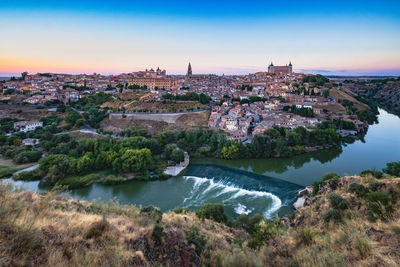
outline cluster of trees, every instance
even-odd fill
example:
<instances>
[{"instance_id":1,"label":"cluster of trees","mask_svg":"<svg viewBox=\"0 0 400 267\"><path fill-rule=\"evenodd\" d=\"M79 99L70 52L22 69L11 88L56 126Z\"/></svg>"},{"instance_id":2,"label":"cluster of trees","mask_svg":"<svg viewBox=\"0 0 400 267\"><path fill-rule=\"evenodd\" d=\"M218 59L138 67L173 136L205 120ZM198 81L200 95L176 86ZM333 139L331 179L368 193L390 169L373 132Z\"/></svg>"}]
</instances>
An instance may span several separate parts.
<instances>
[{"instance_id":1,"label":"cluster of trees","mask_svg":"<svg viewBox=\"0 0 400 267\"><path fill-rule=\"evenodd\" d=\"M300 116L307 117L314 117L314 114L312 108L304 108L306 107L297 108L296 105L291 105L293 106L284 106L283 109L284 111L289 112L300 115Z\"/></svg>"},{"instance_id":2,"label":"cluster of trees","mask_svg":"<svg viewBox=\"0 0 400 267\"><path fill-rule=\"evenodd\" d=\"M249 103L252 103L262 101L264 102L268 100L267 98L256 96L251 96L248 98L241 99L239 98L232 98L232 102L236 102L234 101L240 102L241 106L243 104Z\"/></svg>"},{"instance_id":3,"label":"cluster of trees","mask_svg":"<svg viewBox=\"0 0 400 267\"><path fill-rule=\"evenodd\" d=\"M276 156L288 157L292 155L304 153L306 146L329 145L336 145L341 143L341 136L336 131L339 121L332 121L330 122L321 124L315 129L309 131L302 127L298 127L292 131L281 127L275 127L267 131L262 135L255 135L251 143L245 144L231 140L227 140L225 135L212 131L205 131L201 130L193 131L182 131L178 133L167 132L159 135L160 142L171 143L177 143L178 147L185 151L187 151L193 156L202 156L222 158L227 159L250 158L266 158Z\"/></svg>"},{"instance_id":4,"label":"cluster of trees","mask_svg":"<svg viewBox=\"0 0 400 267\"><path fill-rule=\"evenodd\" d=\"M19 121L18 120L13 118L1 118L0 121L0 133L3 134L7 133L13 130L14 121L15 122Z\"/></svg>"},{"instance_id":5,"label":"cluster of trees","mask_svg":"<svg viewBox=\"0 0 400 267\"><path fill-rule=\"evenodd\" d=\"M146 85L142 86L135 84L131 85L130 85L126 88L131 89L139 89L146 90L147 88L147 86Z\"/></svg>"},{"instance_id":6,"label":"cluster of trees","mask_svg":"<svg viewBox=\"0 0 400 267\"><path fill-rule=\"evenodd\" d=\"M141 173L148 173L149 170L153 170L158 168L157 164L153 164L153 154L161 154L161 148L155 140L142 137L135 137L122 140L119 141L111 138L70 140L68 136L56 136L42 145L49 150L49 155L39 161L40 165L39 169L44 176L47 176L47 182L52 185L69 176L78 175L83 175L98 170L112 170L116 173L136 172Z\"/></svg>"},{"instance_id":7,"label":"cluster of trees","mask_svg":"<svg viewBox=\"0 0 400 267\"><path fill-rule=\"evenodd\" d=\"M252 91L253 90L253 86L247 85L241 85L240 88L242 91L247 90L248 91Z\"/></svg>"},{"instance_id":8,"label":"cluster of trees","mask_svg":"<svg viewBox=\"0 0 400 267\"><path fill-rule=\"evenodd\" d=\"M166 145L164 149L164 157L166 160L170 160L176 163L180 163L180 162L184 161L184 153L181 149L177 148L172 145Z\"/></svg>"},{"instance_id":9,"label":"cluster of trees","mask_svg":"<svg viewBox=\"0 0 400 267\"><path fill-rule=\"evenodd\" d=\"M316 75L308 75L302 78L302 83L307 83L311 82L315 84L317 86L322 86L326 83L329 82L329 79L322 75L318 74Z\"/></svg>"},{"instance_id":10,"label":"cluster of trees","mask_svg":"<svg viewBox=\"0 0 400 267\"><path fill-rule=\"evenodd\" d=\"M63 85L63 89L65 89L70 88L75 90L78 91L93 90L85 85L83 86L76 86L68 84L64 84L66 85Z\"/></svg>"},{"instance_id":11,"label":"cluster of trees","mask_svg":"<svg viewBox=\"0 0 400 267\"><path fill-rule=\"evenodd\" d=\"M38 151L34 151L32 148L24 146L6 145L4 145L0 147L0 154L4 157L8 159L12 159L15 163L19 164L26 163L34 162L38 161L41 157L42 156L42 152Z\"/></svg>"},{"instance_id":12,"label":"cluster of trees","mask_svg":"<svg viewBox=\"0 0 400 267\"><path fill-rule=\"evenodd\" d=\"M354 102L344 99L343 100L339 99L338 102L342 104L346 109L348 114L356 114L361 121L365 121L369 123L370 124L374 124L372 123L377 122L377 115L378 113L377 106L369 101L360 96L356 96L359 101L364 103L368 105L370 109L359 110L355 107L354 106Z\"/></svg>"},{"instance_id":13,"label":"cluster of trees","mask_svg":"<svg viewBox=\"0 0 400 267\"><path fill-rule=\"evenodd\" d=\"M211 98L203 93L199 94L192 92L187 94L181 95L176 95L176 96L169 93L163 95L163 99L172 100L191 101L198 101L202 104L206 104L210 103Z\"/></svg>"},{"instance_id":14,"label":"cluster of trees","mask_svg":"<svg viewBox=\"0 0 400 267\"><path fill-rule=\"evenodd\" d=\"M89 110L93 108L99 109L102 104L108 101L112 101L112 95L102 92L97 93L92 95L89 95L83 98L80 98L78 101L70 103L71 106L77 109L84 110Z\"/></svg>"},{"instance_id":15,"label":"cluster of trees","mask_svg":"<svg viewBox=\"0 0 400 267\"><path fill-rule=\"evenodd\" d=\"M68 108L67 115L64 120L72 127L73 126L80 127L84 125L86 123L90 125L91 127L96 128L96 129L100 127L100 122L107 116L107 112L105 110L101 110L96 108L90 108L89 110L81 115L80 113L74 110Z\"/></svg>"}]
</instances>

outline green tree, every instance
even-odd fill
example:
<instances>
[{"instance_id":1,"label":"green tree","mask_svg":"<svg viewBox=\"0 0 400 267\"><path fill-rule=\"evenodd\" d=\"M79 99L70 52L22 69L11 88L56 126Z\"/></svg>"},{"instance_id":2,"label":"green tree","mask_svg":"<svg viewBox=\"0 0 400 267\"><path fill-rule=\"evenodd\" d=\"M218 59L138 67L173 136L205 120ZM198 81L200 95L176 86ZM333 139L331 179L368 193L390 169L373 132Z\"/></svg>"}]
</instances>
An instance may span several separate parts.
<instances>
[{"instance_id":1,"label":"green tree","mask_svg":"<svg viewBox=\"0 0 400 267\"><path fill-rule=\"evenodd\" d=\"M323 92L323 96L326 98L328 98L330 94L330 90L328 89L324 89Z\"/></svg>"},{"instance_id":2,"label":"green tree","mask_svg":"<svg viewBox=\"0 0 400 267\"><path fill-rule=\"evenodd\" d=\"M237 145L233 144L232 145L226 146L224 146L221 152L224 159L234 159L238 157L239 155L239 149Z\"/></svg>"}]
</instances>

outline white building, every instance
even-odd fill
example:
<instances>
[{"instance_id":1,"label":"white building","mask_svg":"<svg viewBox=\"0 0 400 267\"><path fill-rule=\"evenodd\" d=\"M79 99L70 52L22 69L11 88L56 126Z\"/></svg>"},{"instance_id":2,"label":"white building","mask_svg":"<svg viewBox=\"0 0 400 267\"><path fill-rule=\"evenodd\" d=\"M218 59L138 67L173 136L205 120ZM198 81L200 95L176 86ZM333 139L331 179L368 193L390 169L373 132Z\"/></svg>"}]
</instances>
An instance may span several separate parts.
<instances>
[{"instance_id":1,"label":"white building","mask_svg":"<svg viewBox=\"0 0 400 267\"><path fill-rule=\"evenodd\" d=\"M15 122L14 125L14 130L16 131L20 131L25 132L32 131L39 127L43 127L43 122L39 121L22 121L18 122Z\"/></svg>"}]
</instances>

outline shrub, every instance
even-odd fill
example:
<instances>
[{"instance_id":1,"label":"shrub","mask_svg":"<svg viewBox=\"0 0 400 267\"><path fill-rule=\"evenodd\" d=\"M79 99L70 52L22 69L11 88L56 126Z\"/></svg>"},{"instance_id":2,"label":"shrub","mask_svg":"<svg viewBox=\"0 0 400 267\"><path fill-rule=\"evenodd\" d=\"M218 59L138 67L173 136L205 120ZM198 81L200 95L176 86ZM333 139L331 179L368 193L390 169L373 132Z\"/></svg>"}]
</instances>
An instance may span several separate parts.
<instances>
[{"instance_id":1,"label":"shrub","mask_svg":"<svg viewBox=\"0 0 400 267\"><path fill-rule=\"evenodd\" d=\"M92 224L92 225L87 232L85 236L86 240L87 239L95 238L95 239L99 238L108 227L108 223L104 217L103 218L103 219Z\"/></svg>"},{"instance_id":2,"label":"shrub","mask_svg":"<svg viewBox=\"0 0 400 267\"><path fill-rule=\"evenodd\" d=\"M332 180L337 180L341 177L337 174L338 173L332 172L328 173L325 173L327 174L323 175L322 179L323 181Z\"/></svg>"},{"instance_id":3,"label":"shrub","mask_svg":"<svg viewBox=\"0 0 400 267\"><path fill-rule=\"evenodd\" d=\"M374 180L371 180L369 183L369 187L371 191L377 191L379 187L381 184L381 183Z\"/></svg>"},{"instance_id":4,"label":"shrub","mask_svg":"<svg viewBox=\"0 0 400 267\"><path fill-rule=\"evenodd\" d=\"M369 192L367 196L367 201L370 203L375 202L379 202L386 206L387 204L388 206L391 202L391 199L388 193L384 192Z\"/></svg>"},{"instance_id":5,"label":"shrub","mask_svg":"<svg viewBox=\"0 0 400 267\"><path fill-rule=\"evenodd\" d=\"M149 207L145 207L140 210L140 214L144 215L149 218L156 222L156 223L160 223L161 222L163 213L160 210L160 209L153 206L147 206Z\"/></svg>"},{"instance_id":6,"label":"shrub","mask_svg":"<svg viewBox=\"0 0 400 267\"><path fill-rule=\"evenodd\" d=\"M163 236L165 235L163 227L157 223L157 224L154 225L152 233L152 236L156 242L157 244L161 243L162 239Z\"/></svg>"},{"instance_id":7,"label":"shrub","mask_svg":"<svg viewBox=\"0 0 400 267\"><path fill-rule=\"evenodd\" d=\"M400 234L400 226L396 225L392 225L391 228L392 231L397 234Z\"/></svg>"},{"instance_id":8,"label":"shrub","mask_svg":"<svg viewBox=\"0 0 400 267\"><path fill-rule=\"evenodd\" d=\"M361 176L366 177L364 176L373 175L373 171L369 170L365 170L361 172L360 175Z\"/></svg>"},{"instance_id":9,"label":"shrub","mask_svg":"<svg viewBox=\"0 0 400 267\"><path fill-rule=\"evenodd\" d=\"M388 219L391 215L393 211L392 202L392 200L389 194L384 192L372 192L367 194L367 200L369 204L368 216L368 220L372 222L376 221L378 219L384 220Z\"/></svg>"},{"instance_id":10,"label":"shrub","mask_svg":"<svg viewBox=\"0 0 400 267\"><path fill-rule=\"evenodd\" d=\"M298 244L302 244L308 246L313 244L314 243L313 236L314 235L312 229L309 227L304 227L297 231L295 235L295 238Z\"/></svg>"},{"instance_id":11,"label":"shrub","mask_svg":"<svg viewBox=\"0 0 400 267\"><path fill-rule=\"evenodd\" d=\"M315 181L312 185L313 189L312 196L316 196L317 195L319 191L320 185L326 185L326 181Z\"/></svg>"},{"instance_id":12,"label":"shrub","mask_svg":"<svg viewBox=\"0 0 400 267\"><path fill-rule=\"evenodd\" d=\"M248 242L248 246L251 248L256 249L260 248L264 243L264 242L268 242L270 239L274 238L278 235L279 231L279 229L277 223L273 221L267 221L263 220L255 226L255 230L252 234L252 239Z\"/></svg>"},{"instance_id":13,"label":"shrub","mask_svg":"<svg viewBox=\"0 0 400 267\"><path fill-rule=\"evenodd\" d=\"M361 258L364 259L370 255L371 251L371 246L369 240L363 237L361 237L357 236L354 241L354 247L359 253Z\"/></svg>"},{"instance_id":14,"label":"shrub","mask_svg":"<svg viewBox=\"0 0 400 267\"><path fill-rule=\"evenodd\" d=\"M0 168L0 178L7 178L11 177L16 170L15 169L10 167L5 167L5 166Z\"/></svg>"},{"instance_id":15,"label":"shrub","mask_svg":"<svg viewBox=\"0 0 400 267\"><path fill-rule=\"evenodd\" d=\"M89 175L81 176L77 176L65 178L58 182L59 185L63 185L68 186L68 189L74 189L84 187L89 185L93 182L99 179L101 177L97 174L87 174Z\"/></svg>"},{"instance_id":16,"label":"shrub","mask_svg":"<svg viewBox=\"0 0 400 267\"><path fill-rule=\"evenodd\" d=\"M382 178L383 177L383 173L380 171L365 170L361 172L360 175L361 176L365 177L366 176L371 175L378 179Z\"/></svg>"},{"instance_id":17,"label":"shrub","mask_svg":"<svg viewBox=\"0 0 400 267\"><path fill-rule=\"evenodd\" d=\"M347 200L341 196L335 193L330 193L332 194L329 194L328 198L330 201L331 206L335 209L344 210L349 208L349 204Z\"/></svg>"},{"instance_id":18,"label":"shrub","mask_svg":"<svg viewBox=\"0 0 400 267\"><path fill-rule=\"evenodd\" d=\"M37 161L41 158L42 154L42 152L38 151L26 151L16 154L13 159L14 162L19 164L24 163L36 162Z\"/></svg>"},{"instance_id":19,"label":"shrub","mask_svg":"<svg viewBox=\"0 0 400 267\"><path fill-rule=\"evenodd\" d=\"M30 181L34 181L41 180L42 178L38 169L32 171L22 172L13 177L14 180Z\"/></svg>"},{"instance_id":20,"label":"shrub","mask_svg":"<svg viewBox=\"0 0 400 267\"><path fill-rule=\"evenodd\" d=\"M356 193L358 197L363 197L368 193L368 189L364 186L358 183L351 183L348 188L348 191L354 193Z\"/></svg>"},{"instance_id":21,"label":"shrub","mask_svg":"<svg viewBox=\"0 0 400 267\"><path fill-rule=\"evenodd\" d=\"M186 214L190 212L190 210L186 208L180 208L173 210L174 213L179 214Z\"/></svg>"},{"instance_id":22,"label":"shrub","mask_svg":"<svg viewBox=\"0 0 400 267\"><path fill-rule=\"evenodd\" d=\"M384 172L393 176L395 176L400 177L400 162L391 162L386 164L386 168L383 169Z\"/></svg>"},{"instance_id":23,"label":"shrub","mask_svg":"<svg viewBox=\"0 0 400 267\"><path fill-rule=\"evenodd\" d=\"M243 214L239 215L234 223L235 225L245 227L249 233L253 233L256 229L257 225L263 220L263 218L261 214L258 213L250 217L247 215Z\"/></svg>"},{"instance_id":24,"label":"shrub","mask_svg":"<svg viewBox=\"0 0 400 267\"><path fill-rule=\"evenodd\" d=\"M201 219L210 219L220 223L225 223L229 220L224 212L224 208L222 204L205 203L196 213L196 215Z\"/></svg>"},{"instance_id":25,"label":"shrub","mask_svg":"<svg viewBox=\"0 0 400 267\"><path fill-rule=\"evenodd\" d=\"M107 176L106 176L102 182L103 185L115 185L124 183L126 180L125 178L121 176L109 175Z\"/></svg>"},{"instance_id":26,"label":"shrub","mask_svg":"<svg viewBox=\"0 0 400 267\"><path fill-rule=\"evenodd\" d=\"M199 232L198 228L195 227L190 230L186 231L185 232L186 239L189 245L195 244L195 250L198 255L201 255L207 243L207 240L205 236L199 233Z\"/></svg>"},{"instance_id":27,"label":"shrub","mask_svg":"<svg viewBox=\"0 0 400 267\"><path fill-rule=\"evenodd\" d=\"M327 211L326 211L323 216L324 221L327 222L334 221L332 222L338 223L342 221L342 215L340 211L336 209L331 209Z\"/></svg>"}]
</instances>

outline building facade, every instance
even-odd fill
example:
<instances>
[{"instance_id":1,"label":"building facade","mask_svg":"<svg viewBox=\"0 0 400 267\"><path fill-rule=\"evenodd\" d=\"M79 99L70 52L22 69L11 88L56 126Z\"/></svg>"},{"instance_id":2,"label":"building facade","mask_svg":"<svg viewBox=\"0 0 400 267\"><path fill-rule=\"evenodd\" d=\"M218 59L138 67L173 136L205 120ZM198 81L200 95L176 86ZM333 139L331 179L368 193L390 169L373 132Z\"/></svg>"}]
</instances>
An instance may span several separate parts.
<instances>
[{"instance_id":1,"label":"building facade","mask_svg":"<svg viewBox=\"0 0 400 267\"><path fill-rule=\"evenodd\" d=\"M293 67L291 62L290 61L289 65L283 66L274 66L272 62L271 63L268 67L268 73L273 74L289 74L293 72Z\"/></svg>"}]
</instances>

